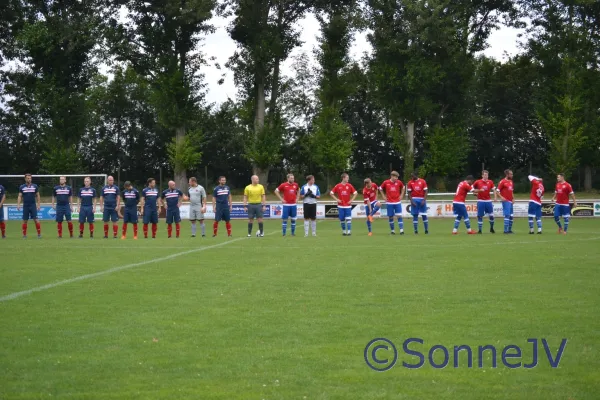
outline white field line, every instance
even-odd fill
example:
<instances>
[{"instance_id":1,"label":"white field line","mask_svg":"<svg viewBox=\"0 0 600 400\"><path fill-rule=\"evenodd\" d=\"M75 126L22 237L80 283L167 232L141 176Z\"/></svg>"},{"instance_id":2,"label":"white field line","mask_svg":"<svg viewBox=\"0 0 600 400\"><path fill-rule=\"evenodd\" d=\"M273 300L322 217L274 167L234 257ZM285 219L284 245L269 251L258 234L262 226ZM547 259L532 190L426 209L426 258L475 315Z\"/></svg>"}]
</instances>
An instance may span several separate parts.
<instances>
[{"instance_id":1,"label":"white field line","mask_svg":"<svg viewBox=\"0 0 600 400\"><path fill-rule=\"evenodd\" d=\"M94 273L79 276L72 278L25 290L8 294L0 297L0 302L4 302L37 292L43 291L64 285L101 276L154 263L170 260L182 256L216 248L228 245L249 238L245 237L241 237L229 241L177 253L162 257L112 268ZM267 234L267 236L277 233L278 231Z\"/></svg>"}]
</instances>

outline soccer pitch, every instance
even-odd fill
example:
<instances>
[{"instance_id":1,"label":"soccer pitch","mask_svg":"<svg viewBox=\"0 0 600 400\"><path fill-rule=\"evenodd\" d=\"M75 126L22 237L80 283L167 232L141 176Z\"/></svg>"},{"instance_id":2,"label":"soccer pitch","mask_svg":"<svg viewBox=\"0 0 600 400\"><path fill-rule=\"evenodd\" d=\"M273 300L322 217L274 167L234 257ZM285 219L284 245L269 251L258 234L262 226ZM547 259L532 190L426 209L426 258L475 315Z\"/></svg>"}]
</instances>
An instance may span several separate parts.
<instances>
[{"instance_id":1,"label":"soccer pitch","mask_svg":"<svg viewBox=\"0 0 600 400\"><path fill-rule=\"evenodd\" d=\"M20 239L20 222L8 223L8 239L0 241L0 399L462 399L597 399L600 395L600 219L572 219L568 236L557 235L553 220L544 218L544 235L528 235L527 219L516 219L515 235L489 234L487 220L482 235L451 235L453 219L431 220L430 235L413 235L410 221L405 218L406 236L390 236L387 221L375 220L373 237L367 237L364 220L353 221L353 237L343 237L337 222L319 222L317 238L304 238L303 224L300 220L296 237L281 238L280 221L265 221L265 238L246 238L246 221L234 222L233 238L228 238L222 225L217 238L191 238L189 224L183 221L181 239L166 239L166 224L160 223L158 240L101 240L102 224L97 224L96 239L56 239L55 223L42 222L43 240L35 239L33 224L29 240ZM387 338L396 345L398 357L394 367L382 373L367 366L364 347L374 338ZM522 358L506 358L507 363L532 364L534 349L527 339L538 339L536 367L507 368L502 359L503 349L510 344L521 347ZM449 350L448 366L437 369L429 360L429 349L438 344ZM377 367L394 358L392 347L366 351L367 360ZM402 345L407 338L422 338L423 344L413 342L407 347L424 355L423 367L405 368L419 363L419 357L405 353ZM554 359L564 338L568 339L557 368L551 368L542 338ZM468 352L462 351L455 368L454 346L467 345L472 349L472 368L468 367ZM490 350L479 363L478 346L493 345L497 350L495 369ZM442 348L434 351L433 364L444 365Z\"/></svg>"}]
</instances>

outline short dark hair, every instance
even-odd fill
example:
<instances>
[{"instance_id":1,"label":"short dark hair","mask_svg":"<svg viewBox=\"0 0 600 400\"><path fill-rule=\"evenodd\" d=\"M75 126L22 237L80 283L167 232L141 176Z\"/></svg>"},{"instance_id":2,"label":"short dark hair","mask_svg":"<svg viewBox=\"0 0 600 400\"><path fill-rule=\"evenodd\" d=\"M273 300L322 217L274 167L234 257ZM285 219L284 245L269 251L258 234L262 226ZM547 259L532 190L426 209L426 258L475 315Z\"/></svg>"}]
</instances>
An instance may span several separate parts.
<instances>
[{"instance_id":1,"label":"short dark hair","mask_svg":"<svg viewBox=\"0 0 600 400\"><path fill-rule=\"evenodd\" d=\"M505 168L504 173L506 177L509 173L509 172L513 172L512 171L511 169L506 169Z\"/></svg>"},{"instance_id":2,"label":"short dark hair","mask_svg":"<svg viewBox=\"0 0 600 400\"><path fill-rule=\"evenodd\" d=\"M393 171L389 174L392 176L399 177L399 173L397 171Z\"/></svg>"},{"instance_id":3,"label":"short dark hair","mask_svg":"<svg viewBox=\"0 0 600 400\"><path fill-rule=\"evenodd\" d=\"M419 175L417 171L413 171L411 174L412 177L417 178L418 178Z\"/></svg>"},{"instance_id":4,"label":"short dark hair","mask_svg":"<svg viewBox=\"0 0 600 400\"><path fill-rule=\"evenodd\" d=\"M314 177L313 175L308 175L307 174L306 179L307 182L315 178Z\"/></svg>"},{"instance_id":5,"label":"short dark hair","mask_svg":"<svg viewBox=\"0 0 600 400\"><path fill-rule=\"evenodd\" d=\"M32 174L30 173L25 173L24 177L29 177L27 176L32 177Z\"/></svg>"},{"instance_id":6,"label":"short dark hair","mask_svg":"<svg viewBox=\"0 0 600 400\"><path fill-rule=\"evenodd\" d=\"M473 181L471 180L475 180L474 179L473 175L468 175L466 178L467 182L469 180Z\"/></svg>"},{"instance_id":7,"label":"short dark hair","mask_svg":"<svg viewBox=\"0 0 600 400\"><path fill-rule=\"evenodd\" d=\"M226 179L226 177L224 176L219 176L218 181L220 181L222 179Z\"/></svg>"},{"instance_id":8,"label":"short dark hair","mask_svg":"<svg viewBox=\"0 0 600 400\"><path fill-rule=\"evenodd\" d=\"M151 177L152 178L148 178L147 181L148 186L152 181L155 181L155 179Z\"/></svg>"},{"instance_id":9,"label":"short dark hair","mask_svg":"<svg viewBox=\"0 0 600 400\"><path fill-rule=\"evenodd\" d=\"M484 174L488 174L489 176L489 171L485 170L482 170L482 176Z\"/></svg>"},{"instance_id":10,"label":"short dark hair","mask_svg":"<svg viewBox=\"0 0 600 400\"><path fill-rule=\"evenodd\" d=\"M193 182L197 182L197 181L196 177L190 177L189 180Z\"/></svg>"},{"instance_id":11,"label":"short dark hair","mask_svg":"<svg viewBox=\"0 0 600 400\"><path fill-rule=\"evenodd\" d=\"M345 179L343 178L350 176L345 172L341 174L341 179Z\"/></svg>"},{"instance_id":12,"label":"short dark hair","mask_svg":"<svg viewBox=\"0 0 600 400\"><path fill-rule=\"evenodd\" d=\"M125 181L124 183L124 187L131 186L131 182L129 181Z\"/></svg>"},{"instance_id":13,"label":"short dark hair","mask_svg":"<svg viewBox=\"0 0 600 400\"><path fill-rule=\"evenodd\" d=\"M563 172L559 172L561 173L556 174L563 177L564 179L565 175Z\"/></svg>"}]
</instances>

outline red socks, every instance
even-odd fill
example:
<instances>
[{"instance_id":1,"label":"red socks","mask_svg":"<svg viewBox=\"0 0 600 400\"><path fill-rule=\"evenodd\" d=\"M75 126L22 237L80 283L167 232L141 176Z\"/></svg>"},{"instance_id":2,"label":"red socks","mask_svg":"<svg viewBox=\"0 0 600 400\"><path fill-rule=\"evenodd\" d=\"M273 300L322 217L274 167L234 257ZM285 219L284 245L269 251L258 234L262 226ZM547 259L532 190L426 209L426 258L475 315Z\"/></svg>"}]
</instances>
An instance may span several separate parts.
<instances>
[{"instance_id":1,"label":"red socks","mask_svg":"<svg viewBox=\"0 0 600 400\"><path fill-rule=\"evenodd\" d=\"M218 223L216 220L213 224L213 232L216 237L218 230Z\"/></svg>"},{"instance_id":2,"label":"red socks","mask_svg":"<svg viewBox=\"0 0 600 400\"><path fill-rule=\"evenodd\" d=\"M68 228L71 238L73 235L73 223L70 221L68 221Z\"/></svg>"},{"instance_id":3,"label":"red socks","mask_svg":"<svg viewBox=\"0 0 600 400\"><path fill-rule=\"evenodd\" d=\"M94 232L94 225L93 223L89 223L89 226L90 234L93 234Z\"/></svg>"},{"instance_id":4,"label":"red socks","mask_svg":"<svg viewBox=\"0 0 600 400\"><path fill-rule=\"evenodd\" d=\"M226 222L226 227L228 235L231 236L232 231L231 227L231 223L230 222Z\"/></svg>"},{"instance_id":5,"label":"red socks","mask_svg":"<svg viewBox=\"0 0 600 400\"><path fill-rule=\"evenodd\" d=\"M158 225L155 223L153 223L152 226L152 238L155 238L156 236Z\"/></svg>"},{"instance_id":6,"label":"red socks","mask_svg":"<svg viewBox=\"0 0 600 400\"><path fill-rule=\"evenodd\" d=\"M118 224L113 224L113 235L115 238L118 234Z\"/></svg>"},{"instance_id":7,"label":"red socks","mask_svg":"<svg viewBox=\"0 0 600 400\"><path fill-rule=\"evenodd\" d=\"M40 235L41 233L41 224L38 222L35 223L37 234Z\"/></svg>"},{"instance_id":8,"label":"red socks","mask_svg":"<svg viewBox=\"0 0 600 400\"><path fill-rule=\"evenodd\" d=\"M168 224L167 226L168 234L169 239L172 235L172 224Z\"/></svg>"},{"instance_id":9,"label":"red socks","mask_svg":"<svg viewBox=\"0 0 600 400\"><path fill-rule=\"evenodd\" d=\"M106 237L108 236L109 226L106 222L104 225L104 236Z\"/></svg>"},{"instance_id":10,"label":"red socks","mask_svg":"<svg viewBox=\"0 0 600 400\"><path fill-rule=\"evenodd\" d=\"M57 223L58 236L61 237L62 237L62 223Z\"/></svg>"},{"instance_id":11,"label":"red socks","mask_svg":"<svg viewBox=\"0 0 600 400\"><path fill-rule=\"evenodd\" d=\"M2 236L5 236L6 230L6 226L4 221L0 222L0 229Z\"/></svg>"},{"instance_id":12,"label":"red socks","mask_svg":"<svg viewBox=\"0 0 600 400\"><path fill-rule=\"evenodd\" d=\"M176 223L176 237L179 238L180 234L180 223Z\"/></svg>"},{"instance_id":13,"label":"red socks","mask_svg":"<svg viewBox=\"0 0 600 400\"><path fill-rule=\"evenodd\" d=\"M138 231L138 224L133 224L133 227L134 237L137 237Z\"/></svg>"},{"instance_id":14,"label":"red socks","mask_svg":"<svg viewBox=\"0 0 600 400\"><path fill-rule=\"evenodd\" d=\"M80 223L79 226L79 231L80 235L83 235L84 231L84 223Z\"/></svg>"},{"instance_id":15,"label":"red socks","mask_svg":"<svg viewBox=\"0 0 600 400\"><path fill-rule=\"evenodd\" d=\"M126 236L127 230L127 225L125 222L122 227L122 235L125 236Z\"/></svg>"},{"instance_id":16,"label":"red socks","mask_svg":"<svg viewBox=\"0 0 600 400\"><path fill-rule=\"evenodd\" d=\"M148 224L143 224L143 229L144 237L147 238L148 236Z\"/></svg>"}]
</instances>

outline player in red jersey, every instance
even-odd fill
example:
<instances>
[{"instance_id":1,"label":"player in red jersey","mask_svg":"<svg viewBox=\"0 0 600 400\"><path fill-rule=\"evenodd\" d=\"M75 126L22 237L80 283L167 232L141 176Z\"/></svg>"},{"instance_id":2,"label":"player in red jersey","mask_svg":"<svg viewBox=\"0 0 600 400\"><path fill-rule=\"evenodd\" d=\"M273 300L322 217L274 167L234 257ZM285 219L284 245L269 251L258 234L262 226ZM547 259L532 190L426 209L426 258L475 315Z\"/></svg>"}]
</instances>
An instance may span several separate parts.
<instances>
[{"instance_id":1,"label":"player in red jersey","mask_svg":"<svg viewBox=\"0 0 600 400\"><path fill-rule=\"evenodd\" d=\"M528 220L529 224L530 234L534 234L534 218L536 219L538 230L538 234L542 234L542 199L545 190L543 184L542 178L539 178L529 174L528 178L531 183L531 190L528 211Z\"/></svg>"},{"instance_id":2,"label":"player in red jersey","mask_svg":"<svg viewBox=\"0 0 600 400\"><path fill-rule=\"evenodd\" d=\"M504 219L504 234L513 234L512 228L513 222L514 193L513 172L509 169L504 170L505 178L500 181L497 188L497 192L500 196L502 203Z\"/></svg>"},{"instance_id":3,"label":"player in red jersey","mask_svg":"<svg viewBox=\"0 0 600 400\"><path fill-rule=\"evenodd\" d=\"M349 182L349 176L346 172L341 175L342 182L338 184L331 190L330 195L337 203L338 214L342 230L344 236L351 236L352 209L352 203L355 199L357 195L357 191L355 189Z\"/></svg>"},{"instance_id":4,"label":"player in red jersey","mask_svg":"<svg viewBox=\"0 0 600 400\"><path fill-rule=\"evenodd\" d=\"M282 217L282 232L283 236L286 236L288 218L291 218L291 235L295 236L297 213L297 204L300 194L300 186L295 182L295 178L293 174L287 174L287 181L283 183L275 190L275 194L283 204ZM283 193L283 199L282 197L280 193Z\"/></svg>"},{"instance_id":5,"label":"player in red jersey","mask_svg":"<svg viewBox=\"0 0 600 400\"><path fill-rule=\"evenodd\" d=\"M395 171L391 171L390 178L382 183L379 189L382 193L387 206L387 211L388 219L392 235L395 235L394 224L394 216L397 216L398 225L400 230L400 235L404 235L401 200L404 196L406 188L403 183L399 179L399 173Z\"/></svg>"},{"instance_id":6,"label":"player in red jersey","mask_svg":"<svg viewBox=\"0 0 600 400\"><path fill-rule=\"evenodd\" d=\"M367 219L368 235L372 237L372 227L373 217L377 211L379 211L381 204L377 199L378 195L378 186L376 183L372 182L370 178L366 178L364 181L363 195L365 206L367 213Z\"/></svg>"},{"instance_id":7,"label":"player in red jersey","mask_svg":"<svg viewBox=\"0 0 600 400\"><path fill-rule=\"evenodd\" d=\"M577 203L575 195L571 185L566 181L563 173L557 174L557 183L555 187L555 193L552 199L555 203L554 212L554 218L559 228L558 234L567 234L568 227L570 220L570 216L569 195L573 200L573 207L577 207ZM564 230L561 225L560 220L561 215L564 220Z\"/></svg>"},{"instance_id":8,"label":"player in red jersey","mask_svg":"<svg viewBox=\"0 0 600 400\"><path fill-rule=\"evenodd\" d=\"M490 173L486 170L482 170L482 178L473 183L473 188L478 189L477 200L478 234L482 234L483 220L484 216L487 215L489 219L490 227L490 233L495 233L494 226L493 204L491 199L490 192L494 192L494 201L497 201L497 194L495 190L495 186L493 181L488 179Z\"/></svg>"},{"instance_id":9,"label":"player in red jersey","mask_svg":"<svg viewBox=\"0 0 600 400\"><path fill-rule=\"evenodd\" d=\"M458 234L458 230L461 218L463 218L468 234L477 234L471 228L470 222L468 214L465 203L467 194L471 192L473 193L477 193L480 191L477 189L473 189L472 185L474 178L472 175L468 175L465 180L459 183L453 202L453 210L455 217L454 228L452 234L454 235Z\"/></svg>"},{"instance_id":10,"label":"player in red jersey","mask_svg":"<svg viewBox=\"0 0 600 400\"><path fill-rule=\"evenodd\" d=\"M411 179L407 184L407 190L411 205L410 209L413 220L414 233L418 235L418 217L421 215L424 225L425 234L428 234L428 221L426 200L428 192L427 184L425 180L418 177L417 172L412 172Z\"/></svg>"}]
</instances>

